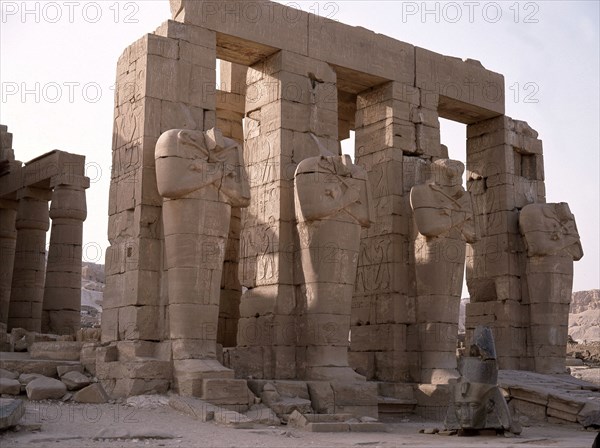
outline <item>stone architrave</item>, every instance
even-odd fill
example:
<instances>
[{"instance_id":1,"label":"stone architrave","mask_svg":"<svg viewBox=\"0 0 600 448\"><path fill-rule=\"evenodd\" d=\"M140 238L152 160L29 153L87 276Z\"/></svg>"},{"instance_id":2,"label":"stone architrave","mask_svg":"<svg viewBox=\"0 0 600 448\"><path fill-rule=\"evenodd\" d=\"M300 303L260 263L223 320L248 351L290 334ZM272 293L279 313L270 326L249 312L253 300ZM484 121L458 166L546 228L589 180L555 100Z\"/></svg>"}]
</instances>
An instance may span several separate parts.
<instances>
[{"instance_id":1,"label":"stone architrave","mask_svg":"<svg viewBox=\"0 0 600 448\"><path fill-rule=\"evenodd\" d=\"M573 283L573 262L583 258L583 252L574 217L566 203L550 203L546 204L531 204L524 207L519 215L519 226L527 251L526 277L530 311L530 330L531 343L529 348L533 357L535 371L541 373L564 373L567 340L568 336L568 319Z\"/></svg>"},{"instance_id":2,"label":"stone architrave","mask_svg":"<svg viewBox=\"0 0 600 448\"><path fill-rule=\"evenodd\" d=\"M304 281L302 289L306 300L300 318L300 345L306 348L305 378L316 380L348 380L365 379L349 367L348 354L351 307L360 245L361 228L370 226L374 218L368 178L363 168L353 164L349 156L332 156L310 157L299 163L295 175L295 196L297 225L300 242L300 257Z\"/></svg>"},{"instance_id":3,"label":"stone architrave","mask_svg":"<svg viewBox=\"0 0 600 448\"><path fill-rule=\"evenodd\" d=\"M168 300L169 332L172 343L175 379L180 393L191 393L189 383L204 378L204 375L233 377L233 373L217 362L217 331L219 308L221 276L228 236L231 207L246 207L249 203L249 187L243 168L243 160L240 145L232 139L224 138L218 129L214 128L205 132L175 129L163 133L156 144L156 167L158 190L163 198L163 221L165 241L165 259L168 281Z\"/></svg>"},{"instance_id":4,"label":"stone architrave","mask_svg":"<svg viewBox=\"0 0 600 448\"><path fill-rule=\"evenodd\" d=\"M521 434L521 428L518 422L513 420L506 402L497 384L498 369L493 335L489 327L478 326L474 332L473 343L470 348L469 356L461 357L459 365L461 378L450 380L451 392L451 400L447 413L445 424L447 430L475 431L485 429L494 429L501 432L507 431L516 434Z\"/></svg>"},{"instance_id":5,"label":"stone architrave","mask_svg":"<svg viewBox=\"0 0 600 448\"><path fill-rule=\"evenodd\" d=\"M421 351L421 381L428 383L447 383L449 378L457 377L455 353L458 329L459 309L464 273L466 242L473 243L476 239L474 220L470 193L462 187L462 175L465 167L461 162L447 159L439 159L431 164L431 176L429 182L412 187L410 195L410 201L418 234L415 239L415 260L417 303L417 334Z\"/></svg>"}]
</instances>

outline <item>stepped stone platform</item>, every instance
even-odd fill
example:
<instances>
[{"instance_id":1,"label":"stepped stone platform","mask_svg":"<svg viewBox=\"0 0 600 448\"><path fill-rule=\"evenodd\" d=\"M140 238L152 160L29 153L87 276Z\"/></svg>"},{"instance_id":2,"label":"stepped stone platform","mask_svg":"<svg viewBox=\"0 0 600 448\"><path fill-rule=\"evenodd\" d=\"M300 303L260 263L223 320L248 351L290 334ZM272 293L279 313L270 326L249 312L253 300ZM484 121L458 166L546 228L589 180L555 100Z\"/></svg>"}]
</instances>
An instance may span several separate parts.
<instances>
[{"instance_id":1,"label":"stepped stone platform","mask_svg":"<svg viewBox=\"0 0 600 448\"><path fill-rule=\"evenodd\" d=\"M600 386L589 382L578 379L566 374L560 375L545 375L527 371L504 370L499 372L498 383L508 394L509 405L514 413L524 415L532 419L554 423L578 423L585 427L591 427L600 428Z\"/></svg>"},{"instance_id":2,"label":"stepped stone platform","mask_svg":"<svg viewBox=\"0 0 600 448\"><path fill-rule=\"evenodd\" d=\"M33 358L29 352L0 352L0 368L10 371L16 371L20 373L35 373L54 378L58 377L57 367L62 366L76 366L80 364L78 361L54 359L47 359Z\"/></svg>"}]
</instances>

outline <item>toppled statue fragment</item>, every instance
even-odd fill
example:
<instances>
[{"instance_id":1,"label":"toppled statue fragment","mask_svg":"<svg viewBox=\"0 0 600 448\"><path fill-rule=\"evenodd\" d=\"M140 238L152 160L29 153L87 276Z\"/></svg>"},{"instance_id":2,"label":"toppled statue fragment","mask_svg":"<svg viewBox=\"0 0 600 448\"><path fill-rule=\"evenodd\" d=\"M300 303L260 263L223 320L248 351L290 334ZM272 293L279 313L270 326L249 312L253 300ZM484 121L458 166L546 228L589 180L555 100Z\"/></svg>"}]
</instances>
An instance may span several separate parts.
<instances>
[{"instance_id":1,"label":"toppled statue fragment","mask_svg":"<svg viewBox=\"0 0 600 448\"><path fill-rule=\"evenodd\" d=\"M494 429L499 432L507 431L514 434L521 434L521 428L519 423L513 420L506 402L497 384L498 371L493 336L490 327L478 326L475 330L472 345L470 349L470 356L462 357L459 361L459 370L462 376L457 380L450 380L452 402L449 406L445 422L446 430L454 430L471 431L487 429Z\"/></svg>"}]
</instances>

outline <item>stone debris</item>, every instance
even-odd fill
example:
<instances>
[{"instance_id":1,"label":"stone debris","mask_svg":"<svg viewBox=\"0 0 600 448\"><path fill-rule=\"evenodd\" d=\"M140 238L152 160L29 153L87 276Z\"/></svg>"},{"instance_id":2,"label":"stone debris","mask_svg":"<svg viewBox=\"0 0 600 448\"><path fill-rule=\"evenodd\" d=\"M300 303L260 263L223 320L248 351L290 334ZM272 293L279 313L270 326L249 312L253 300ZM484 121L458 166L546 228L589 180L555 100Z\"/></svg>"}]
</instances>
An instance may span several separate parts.
<instances>
[{"instance_id":1,"label":"stone debris","mask_svg":"<svg viewBox=\"0 0 600 448\"><path fill-rule=\"evenodd\" d=\"M270 408L261 404L251 406L249 410L245 414L248 419L254 423L275 426L281 425L281 420L274 411Z\"/></svg>"},{"instance_id":2,"label":"stone debris","mask_svg":"<svg viewBox=\"0 0 600 448\"><path fill-rule=\"evenodd\" d=\"M89 385L91 382L90 378L83 374L78 371L69 371L61 376L60 380L66 385L69 391L74 391L79 390Z\"/></svg>"},{"instance_id":3,"label":"stone debris","mask_svg":"<svg viewBox=\"0 0 600 448\"><path fill-rule=\"evenodd\" d=\"M39 377L30 381L26 386L27 397L32 400L61 399L67 391L66 385L62 382L56 379L47 377Z\"/></svg>"},{"instance_id":4,"label":"stone debris","mask_svg":"<svg viewBox=\"0 0 600 448\"><path fill-rule=\"evenodd\" d=\"M74 401L82 403L98 404L105 403L109 401L109 397L103 387L100 383L93 383L75 393L73 397Z\"/></svg>"}]
</instances>

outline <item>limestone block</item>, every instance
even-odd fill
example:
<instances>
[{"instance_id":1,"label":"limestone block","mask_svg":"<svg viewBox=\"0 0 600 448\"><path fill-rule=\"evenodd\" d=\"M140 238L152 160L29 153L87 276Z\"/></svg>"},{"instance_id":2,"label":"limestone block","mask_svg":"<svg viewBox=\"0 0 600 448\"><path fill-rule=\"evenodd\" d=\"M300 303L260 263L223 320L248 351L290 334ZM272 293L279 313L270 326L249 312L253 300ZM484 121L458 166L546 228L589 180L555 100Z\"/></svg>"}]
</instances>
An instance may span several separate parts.
<instances>
[{"instance_id":1,"label":"limestone block","mask_svg":"<svg viewBox=\"0 0 600 448\"><path fill-rule=\"evenodd\" d=\"M22 400L6 398L0 398L0 430L4 430L17 425L25 412L25 408L24 404Z\"/></svg>"},{"instance_id":2,"label":"limestone block","mask_svg":"<svg viewBox=\"0 0 600 448\"><path fill-rule=\"evenodd\" d=\"M245 380L237 379L227 379L209 378L204 380L203 379L202 394L201 398L211 403L221 405L248 405L248 390Z\"/></svg>"},{"instance_id":3,"label":"limestone block","mask_svg":"<svg viewBox=\"0 0 600 448\"><path fill-rule=\"evenodd\" d=\"M94 383L80 390L74 395L73 400L80 403L98 404L107 403L109 399L108 395L100 383Z\"/></svg>"},{"instance_id":4,"label":"limestone block","mask_svg":"<svg viewBox=\"0 0 600 448\"><path fill-rule=\"evenodd\" d=\"M61 376L60 379L67 387L69 391L82 389L90 384L90 380L87 376L82 373L75 371L70 371Z\"/></svg>"},{"instance_id":5,"label":"limestone block","mask_svg":"<svg viewBox=\"0 0 600 448\"><path fill-rule=\"evenodd\" d=\"M353 351L349 351L348 356L349 364L356 372L365 377L369 380L374 378L375 372L375 356L374 352L365 351L363 352ZM351 344L352 350L354 350L353 344Z\"/></svg>"},{"instance_id":6,"label":"limestone block","mask_svg":"<svg viewBox=\"0 0 600 448\"><path fill-rule=\"evenodd\" d=\"M1 369L0 367L0 378L12 379L16 379L20 376L19 375L17 372L13 372L5 369Z\"/></svg>"},{"instance_id":7,"label":"limestone block","mask_svg":"<svg viewBox=\"0 0 600 448\"><path fill-rule=\"evenodd\" d=\"M0 394L15 395L19 395L20 393L21 386L20 382L16 379L2 377L0 380Z\"/></svg>"},{"instance_id":8,"label":"limestone block","mask_svg":"<svg viewBox=\"0 0 600 448\"><path fill-rule=\"evenodd\" d=\"M128 306L119 308L118 319L118 325L119 339L130 340L138 339L155 340L160 339L160 330L156 325L159 319L160 314L159 307L151 306Z\"/></svg>"},{"instance_id":9,"label":"limestone block","mask_svg":"<svg viewBox=\"0 0 600 448\"><path fill-rule=\"evenodd\" d=\"M29 352L32 359L45 359L54 360L77 361L79 360L82 343L80 342L58 341L56 342L35 342L29 347Z\"/></svg>"},{"instance_id":10,"label":"limestone block","mask_svg":"<svg viewBox=\"0 0 600 448\"><path fill-rule=\"evenodd\" d=\"M266 406L262 405L253 405L245 414L248 419L255 423L272 426L277 426L281 424L281 420L277 416L271 409Z\"/></svg>"},{"instance_id":11,"label":"limestone block","mask_svg":"<svg viewBox=\"0 0 600 448\"><path fill-rule=\"evenodd\" d=\"M26 389L27 395L30 400L61 399L65 395L67 388L65 384L58 380L46 377L40 377L33 380L27 384Z\"/></svg>"},{"instance_id":12,"label":"limestone block","mask_svg":"<svg viewBox=\"0 0 600 448\"><path fill-rule=\"evenodd\" d=\"M356 154L361 157L370 154L391 148L395 148L409 153L413 153L417 150L416 135L416 129L414 124L408 121L395 120L392 124L387 124L383 121L370 125L361 128L357 128L355 138L357 150Z\"/></svg>"},{"instance_id":13,"label":"limestone block","mask_svg":"<svg viewBox=\"0 0 600 448\"><path fill-rule=\"evenodd\" d=\"M84 372L84 367L81 365L76 364L74 365L61 365L57 366L57 373L62 380L62 376L69 372L77 372L83 374ZM83 351L85 347L82 347L82 353Z\"/></svg>"},{"instance_id":14,"label":"limestone block","mask_svg":"<svg viewBox=\"0 0 600 448\"><path fill-rule=\"evenodd\" d=\"M415 378L410 369L410 365L406 351L406 347L401 347L393 351L375 352L375 366L377 379L384 381L390 381L405 382Z\"/></svg>"},{"instance_id":15,"label":"limestone block","mask_svg":"<svg viewBox=\"0 0 600 448\"><path fill-rule=\"evenodd\" d=\"M325 414L333 414L335 410L335 402L333 390L329 382L323 382L309 381L307 384L313 409L316 413Z\"/></svg>"},{"instance_id":16,"label":"limestone block","mask_svg":"<svg viewBox=\"0 0 600 448\"><path fill-rule=\"evenodd\" d=\"M237 378L264 378L263 346L247 347L241 347L239 343L237 348L226 350L224 353L225 360L224 365L234 370ZM271 366L266 366L269 371Z\"/></svg>"}]
</instances>

